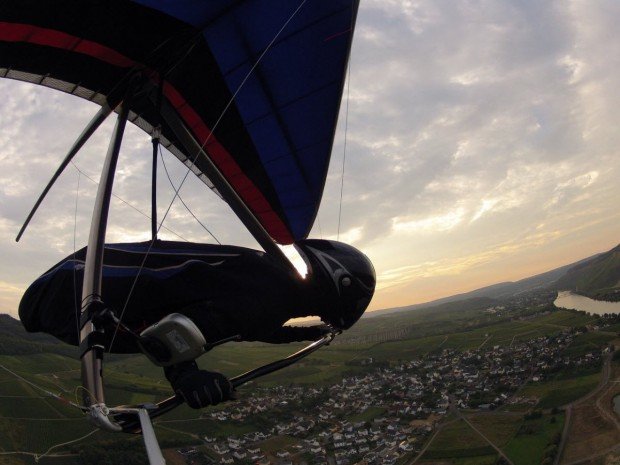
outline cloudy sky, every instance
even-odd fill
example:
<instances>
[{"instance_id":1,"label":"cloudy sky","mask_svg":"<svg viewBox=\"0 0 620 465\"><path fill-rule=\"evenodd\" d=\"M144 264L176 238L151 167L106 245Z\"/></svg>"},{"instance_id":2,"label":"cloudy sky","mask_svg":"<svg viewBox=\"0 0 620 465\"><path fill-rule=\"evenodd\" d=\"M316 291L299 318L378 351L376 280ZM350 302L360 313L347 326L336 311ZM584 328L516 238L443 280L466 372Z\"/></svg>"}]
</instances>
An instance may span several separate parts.
<instances>
[{"instance_id":1,"label":"cloudy sky","mask_svg":"<svg viewBox=\"0 0 620 465\"><path fill-rule=\"evenodd\" d=\"M379 281L372 310L423 302L507 280L517 280L609 249L620 242L620 154L620 28L620 1L422 1L362 0L352 54L348 105L344 104L322 206L311 237L337 238L345 114L347 106L346 159L340 238L365 251L376 265ZM30 207L76 137L97 110L95 106L71 96L19 82L0 80L0 296L0 311L16 314L18 301L29 283L54 263L86 243L94 196L112 122L100 130L61 178L20 243L13 240ZM148 239L150 139L133 126L125 138L114 191L122 200L113 201L108 241ZM184 202L222 242L257 247L224 203L192 176L181 192ZM174 204L162 237L198 241L213 241L178 201ZM163 211L174 193L160 168L160 206ZM167 154L165 161L175 184L184 174L184 168Z\"/></svg>"}]
</instances>

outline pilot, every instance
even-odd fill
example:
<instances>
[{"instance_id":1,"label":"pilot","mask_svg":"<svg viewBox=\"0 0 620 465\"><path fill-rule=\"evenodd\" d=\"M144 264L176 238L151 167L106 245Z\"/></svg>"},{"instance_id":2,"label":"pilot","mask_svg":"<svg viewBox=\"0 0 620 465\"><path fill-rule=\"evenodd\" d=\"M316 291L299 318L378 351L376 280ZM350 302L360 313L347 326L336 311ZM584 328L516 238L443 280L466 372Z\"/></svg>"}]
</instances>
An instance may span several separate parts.
<instances>
[{"instance_id":1,"label":"pilot","mask_svg":"<svg viewBox=\"0 0 620 465\"><path fill-rule=\"evenodd\" d=\"M349 329L363 314L373 296L376 278L373 266L364 254L347 244L326 240L304 240L296 243L296 247L307 264L309 274L304 279L263 252L240 247L158 241L154 243L110 244L105 249L102 289L102 301L122 320L125 327L137 333L172 313L180 313L193 321L210 344L233 337L237 340L282 343L319 339L329 332ZM22 298L19 311L21 320L28 331L44 331L72 344L78 345L77 325L79 311L74 302L80 302L85 248L59 263L33 283ZM198 369L196 361L188 361L164 368L164 372L174 391L183 397L191 408L200 408L230 399L233 394L231 383L221 374ZM117 353L135 353L140 351L135 339L121 329L114 338L115 331L107 331L109 351ZM324 323L313 326L289 326L285 323L290 319L317 315Z\"/></svg>"},{"instance_id":2,"label":"pilot","mask_svg":"<svg viewBox=\"0 0 620 465\"><path fill-rule=\"evenodd\" d=\"M305 280L293 279L286 286L268 293L253 295L240 295L217 302L211 301L201 302L179 311L191 318L210 340L229 337L239 332L242 340L275 343L285 343L308 340L317 340L332 330L342 331L350 328L364 313L373 295L376 280L373 266L366 256L353 247L336 241L316 240L307 240L296 245L308 267L309 273ZM183 397L189 406L197 409L233 398L233 390L231 384L222 374L198 369L195 360L165 368L165 374L175 392ZM284 325L289 318L317 316L326 324L305 327Z\"/></svg>"}]
</instances>

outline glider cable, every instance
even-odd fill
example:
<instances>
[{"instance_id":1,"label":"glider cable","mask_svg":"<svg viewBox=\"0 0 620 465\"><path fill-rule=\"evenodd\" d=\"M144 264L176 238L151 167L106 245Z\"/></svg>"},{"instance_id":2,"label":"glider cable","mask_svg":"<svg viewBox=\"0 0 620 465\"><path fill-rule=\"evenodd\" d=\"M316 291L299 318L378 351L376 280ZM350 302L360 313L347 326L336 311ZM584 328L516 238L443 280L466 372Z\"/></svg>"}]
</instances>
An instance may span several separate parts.
<instances>
[{"instance_id":1,"label":"glider cable","mask_svg":"<svg viewBox=\"0 0 620 465\"><path fill-rule=\"evenodd\" d=\"M153 127L152 136L152 162L151 197L151 224L152 240L157 240L157 158L158 148L160 147L161 129L161 125L159 121L159 114L161 107L163 92L163 81L161 81L158 87L157 100L156 104L157 112L157 124Z\"/></svg>"},{"instance_id":2,"label":"glider cable","mask_svg":"<svg viewBox=\"0 0 620 465\"><path fill-rule=\"evenodd\" d=\"M351 62L350 58L348 62L347 93L345 111L345 118L344 141L343 154L342 165L341 178L340 193L339 210L338 217L337 240L339 240L341 223L342 205L343 197L343 193L345 170L345 166L347 146L348 121L349 111L350 90L351 68Z\"/></svg>"},{"instance_id":3,"label":"glider cable","mask_svg":"<svg viewBox=\"0 0 620 465\"><path fill-rule=\"evenodd\" d=\"M87 125L73 145L56 171L40 195L32 209L29 213L15 240L19 241L37 210L52 187L67 166L82 147L86 143L96 130L115 109L119 102L115 97L109 97L105 103Z\"/></svg>"},{"instance_id":4,"label":"glider cable","mask_svg":"<svg viewBox=\"0 0 620 465\"><path fill-rule=\"evenodd\" d=\"M158 126L153 129L152 142L152 172L151 195L151 224L152 240L157 240L157 155L160 142L161 126Z\"/></svg>"},{"instance_id":5,"label":"glider cable","mask_svg":"<svg viewBox=\"0 0 620 465\"><path fill-rule=\"evenodd\" d=\"M184 201L180 194L179 194L178 198L183 205L190 214L202 227L217 243L221 245L221 243L215 235L211 232L207 226L203 224ZM174 184L172 180L169 172L165 163L162 151L160 150L160 155L162 166L169 181L173 189L176 190L176 186Z\"/></svg>"},{"instance_id":6,"label":"glider cable","mask_svg":"<svg viewBox=\"0 0 620 465\"><path fill-rule=\"evenodd\" d=\"M63 397L59 394L54 393L34 383L23 377L1 364L0 363L0 367L7 372L20 380L25 383L42 392L48 396L58 400L73 407L77 408L84 412L85 407L74 402L68 400Z\"/></svg>"},{"instance_id":7,"label":"glider cable","mask_svg":"<svg viewBox=\"0 0 620 465\"><path fill-rule=\"evenodd\" d=\"M151 218L148 214L139 209L121 197L114 193L112 193L112 196L141 215L150 220ZM96 185L100 184L94 179L86 173L73 162L71 163L75 169L90 181ZM163 229L176 236L185 242L189 242L190 241L173 230L163 225Z\"/></svg>"},{"instance_id":8,"label":"glider cable","mask_svg":"<svg viewBox=\"0 0 620 465\"><path fill-rule=\"evenodd\" d=\"M78 203L79 199L79 191L80 185L81 173L78 169L77 174L77 183L75 201L74 217L73 240L73 261L76 262L76 246L77 224ZM76 318L77 340L79 340L80 330L80 321L81 311L78 299L78 293L76 292L78 288L77 279L77 271L75 265L73 268L74 298L75 312Z\"/></svg>"}]
</instances>

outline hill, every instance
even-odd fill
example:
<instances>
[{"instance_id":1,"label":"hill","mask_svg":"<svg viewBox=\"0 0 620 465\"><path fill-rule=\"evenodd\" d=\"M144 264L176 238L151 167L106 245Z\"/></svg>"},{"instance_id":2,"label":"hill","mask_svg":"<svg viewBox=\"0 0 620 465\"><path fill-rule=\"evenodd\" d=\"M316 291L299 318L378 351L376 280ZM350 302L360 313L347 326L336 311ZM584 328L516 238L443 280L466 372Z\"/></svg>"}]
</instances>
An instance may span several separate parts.
<instances>
[{"instance_id":1,"label":"hill","mask_svg":"<svg viewBox=\"0 0 620 465\"><path fill-rule=\"evenodd\" d=\"M557 290L569 290L599 300L620 301L620 244L609 251L595 257L572 267L557 281L556 286Z\"/></svg>"},{"instance_id":2,"label":"hill","mask_svg":"<svg viewBox=\"0 0 620 465\"><path fill-rule=\"evenodd\" d=\"M369 313L364 317L371 318L389 314L437 307L437 311L441 311L441 305L473 299L486 298L498 301L512 298L521 294L534 291L538 289L563 290L570 290L598 300L620 301L620 244L610 251L592 256L537 275L512 282L504 282L495 284L464 293L454 295L424 303L380 310Z\"/></svg>"},{"instance_id":3,"label":"hill","mask_svg":"<svg viewBox=\"0 0 620 465\"><path fill-rule=\"evenodd\" d=\"M368 319L355 326L358 340L354 340L348 335L296 365L240 389L238 398L245 399L254 394L258 387L274 387L279 394L283 386L327 388L341 382L344 377L364 376L403 361L432 354L441 354L443 350L472 351L499 346L508 348L517 343L553 335L574 326L584 326L596 318L564 310L547 311L548 300L541 297L530 305L524 305L511 311L488 313L488 305L496 302L486 299L473 299L420 311ZM40 454L51 447L80 437L91 430L79 412L41 394L35 384L71 399L80 383L79 361L58 355L43 353L17 356L0 354L0 449L7 453L11 451L27 451ZM153 366L142 354L106 361L106 397L110 405L145 402L161 399L171 394L169 386L163 379L161 369ZM198 444L203 435L222 437L265 429L275 418L272 410L263 416L250 416L241 421L232 420L218 421L182 406L164 417L155 425L160 442L176 447L187 442ZM292 352L297 346L271 346L253 343L236 343L218 347L199 359L201 367L234 375ZM59 457L46 457L42 464L95 464L84 455L80 457L69 455L78 450L82 453L113 441L117 445L120 437L98 431L83 447L58 449ZM0 320L1 334L6 335L20 322L3 316ZM9 455L10 464L31 465L31 461L20 462L17 455ZM396 327L408 328L405 333L394 335L385 332ZM508 417L507 428L521 422L520 417ZM368 410L367 415L381 415L386 409L376 408ZM278 414L283 421L291 416L284 407ZM591 336L584 341L583 350L590 349ZM138 444L134 455L143 456L142 447ZM25 338L38 338L42 336L25 333ZM351 418L360 419L358 412L351 411ZM606 340L616 335L603 335Z\"/></svg>"},{"instance_id":4,"label":"hill","mask_svg":"<svg viewBox=\"0 0 620 465\"><path fill-rule=\"evenodd\" d=\"M77 353L77 349L61 342L55 338L44 333L29 333L25 331L21 322L5 314L0 314L0 355L25 355L32 354L51 353L71 357L75 357Z\"/></svg>"}]
</instances>

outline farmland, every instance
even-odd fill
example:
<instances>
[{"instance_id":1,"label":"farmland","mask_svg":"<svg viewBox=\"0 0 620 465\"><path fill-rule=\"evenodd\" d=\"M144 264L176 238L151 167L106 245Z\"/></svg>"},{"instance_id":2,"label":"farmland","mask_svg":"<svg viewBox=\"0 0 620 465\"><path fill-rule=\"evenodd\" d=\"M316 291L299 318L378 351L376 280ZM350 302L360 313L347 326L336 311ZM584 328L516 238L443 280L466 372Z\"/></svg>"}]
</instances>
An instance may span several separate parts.
<instances>
[{"instance_id":1,"label":"farmland","mask_svg":"<svg viewBox=\"0 0 620 465\"><path fill-rule=\"evenodd\" d=\"M258 388L268 389L280 386L296 386L326 389L345 378L368 376L380 367L393 367L411 360L422 360L443 353L510 351L524 342L544 339L575 327L584 327L597 320L593 317L576 312L540 307L538 311L527 309L523 313L493 314L486 312L489 302L476 301L465 303L460 311L458 305L452 304L442 311L389 315L362 320L349 334L296 365L271 375L240 389L239 397L249 396ZM583 396L596 387L601 378L599 364L553 373L541 381L525 383L517 393L521 397L534 400L544 412L541 418L527 420L523 417L532 404L508 404L499 411L490 413L464 412L468 422L456 419L443 427L418 463L444 459L459 465L494 463L498 453L479 433L483 434L516 464L538 463L563 424L563 413L549 413L549 409L567 404ZM78 410L48 397L40 388L57 393L68 399L79 399L79 361L56 353L35 353L24 355L0 355L0 364L10 371L0 370L0 448L7 452L20 451L41 454L54 445L78 438L91 431ZM110 404L151 402L170 395L169 387L160 368L154 366L142 355L112 357L106 364L106 395ZM159 439L168 444L194 443L207 434L217 439L267 429L270 423L257 416L241 421L219 421L182 406L160 420L156 428ZM298 350L303 345L271 346L255 343L233 343L213 349L199 360L201 367L221 371L230 377ZM563 351L566 356L581 357L616 339L613 331L578 333ZM371 422L390 413L385 406L377 406L345 416L351 422ZM72 446L54 451L66 455L65 460L79 461ZM97 432L88 441L103 442L114 440L112 434ZM15 462L32 463L32 456L14 455ZM58 463L59 458L46 458L40 463ZM209 410L226 412L230 406L222 406ZM405 328L397 334L390 329L395 327Z\"/></svg>"}]
</instances>

